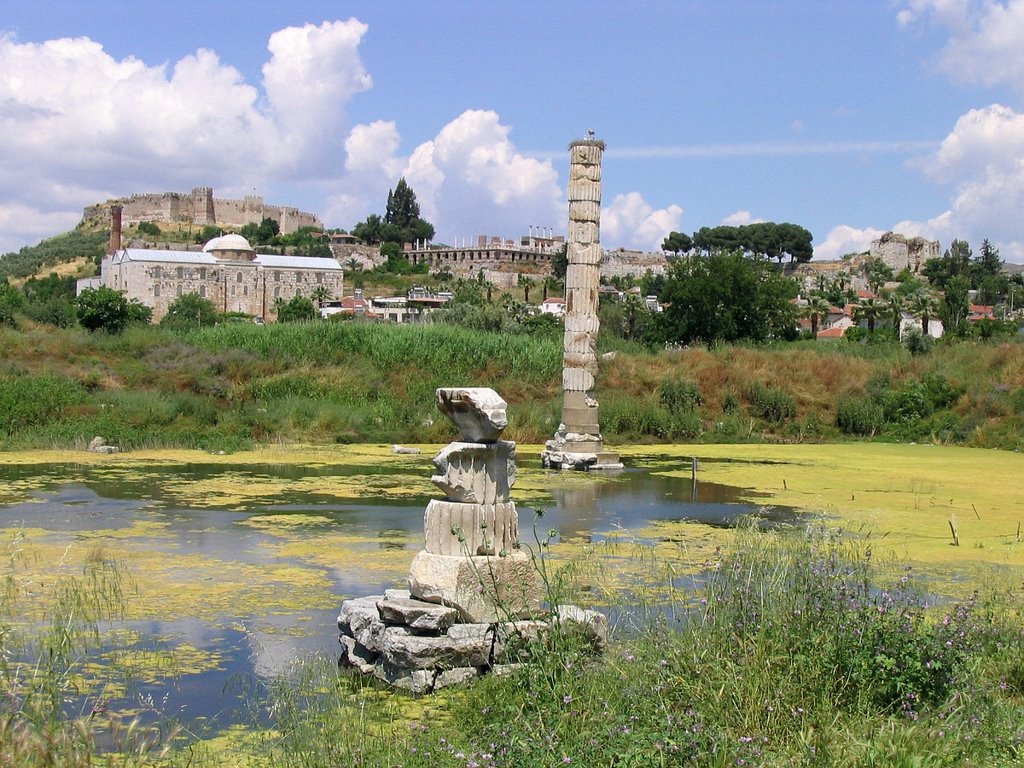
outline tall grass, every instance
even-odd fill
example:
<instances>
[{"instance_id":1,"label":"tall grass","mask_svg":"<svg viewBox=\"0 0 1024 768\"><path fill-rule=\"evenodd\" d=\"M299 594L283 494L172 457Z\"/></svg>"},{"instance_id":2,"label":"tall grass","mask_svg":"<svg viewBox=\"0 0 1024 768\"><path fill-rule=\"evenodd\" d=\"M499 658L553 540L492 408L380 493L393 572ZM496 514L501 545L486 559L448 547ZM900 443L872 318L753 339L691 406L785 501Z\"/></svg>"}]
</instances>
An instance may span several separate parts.
<instances>
[{"instance_id":1,"label":"tall grass","mask_svg":"<svg viewBox=\"0 0 1024 768\"><path fill-rule=\"evenodd\" d=\"M24 568L21 536L8 543L0 592L0 764L14 768L42 766L90 766L103 761L124 766L149 765L169 752L159 730L142 726L137 718L126 720L106 712L102 687L87 696L80 687L91 659L104 645L104 629L122 617L127 595L125 574L117 564L105 558L101 550L93 550L79 572L58 565L54 579L37 581L32 568ZM101 743L111 752L106 759L99 756ZM116 678L117 672L110 668L108 675Z\"/></svg>"},{"instance_id":2,"label":"tall grass","mask_svg":"<svg viewBox=\"0 0 1024 768\"><path fill-rule=\"evenodd\" d=\"M230 324L177 336L162 328L131 328L119 336L68 329L0 330L0 445L5 448L84 446L96 434L125 448L169 446L229 450L265 441L340 442L445 442L454 434L436 415L432 394L438 386L471 385L494 387L510 403L510 437L523 443L547 440L558 426L561 404L561 349L556 339L468 330L448 325L408 326L350 322L266 326ZM649 442L771 440L821 440L868 437L1024 449L1024 342L941 344L928 354L912 357L897 345L786 345L661 351L623 349L602 362L596 394L602 406L602 428L606 442Z\"/></svg>"},{"instance_id":3,"label":"tall grass","mask_svg":"<svg viewBox=\"0 0 1024 768\"><path fill-rule=\"evenodd\" d=\"M909 572L874 563L869 549L834 534L766 533L749 530L710 569L703 587L682 597L675 610L654 613L635 631L618 634L605 658L594 660L578 643L552 642L513 675L486 678L472 687L412 706L403 721L390 697L382 706L379 691L319 660L274 688L270 703L275 718L260 743L260 763L269 766L385 765L418 766L876 766L1009 765L1024 758L1024 635L1019 616L1019 588L954 605L931 599Z\"/></svg>"}]
</instances>

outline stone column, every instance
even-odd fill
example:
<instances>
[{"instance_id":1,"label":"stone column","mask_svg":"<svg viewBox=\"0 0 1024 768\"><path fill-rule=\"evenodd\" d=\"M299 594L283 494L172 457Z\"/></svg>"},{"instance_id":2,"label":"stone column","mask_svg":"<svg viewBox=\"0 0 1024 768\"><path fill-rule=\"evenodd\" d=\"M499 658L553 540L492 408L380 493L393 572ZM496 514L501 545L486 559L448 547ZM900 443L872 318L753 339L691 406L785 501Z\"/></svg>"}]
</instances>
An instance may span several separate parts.
<instances>
[{"instance_id":1,"label":"stone column","mask_svg":"<svg viewBox=\"0 0 1024 768\"><path fill-rule=\"evenodd\" d=\"M563 358L563 406L560 427L541 455L545 468L617 469L622 467L617 454L605 451L600 431L598 402L594 396L595 376L597 372L596 342L599 328L598 311L601 252L600 240L601 166L604 142L593 137L592 131L588 138L575 141L570 145L570 169L568 185L569 212Z\"/></svg>"},{"instance_id":2,"label":"stone column","mask_svg":"<svg viewBox=\"0 0 1024 768\"><path fill-rule=\"evenodd\" d=\"M462 440L447 445L433 460L438 472L430 479L445 495L445 499L429 501L424 516L425 548L414 559L409 572L410 596L423 601L442 604L457 609L463 622L486 623L532 616L539 608L539 587L530 557L519 548L518 514L509 492L515 481L515 443L499 439L507 424L506 403L492 388L440 388L436 392L438 408L459 428Z\"/></svg>"}]
</instances>

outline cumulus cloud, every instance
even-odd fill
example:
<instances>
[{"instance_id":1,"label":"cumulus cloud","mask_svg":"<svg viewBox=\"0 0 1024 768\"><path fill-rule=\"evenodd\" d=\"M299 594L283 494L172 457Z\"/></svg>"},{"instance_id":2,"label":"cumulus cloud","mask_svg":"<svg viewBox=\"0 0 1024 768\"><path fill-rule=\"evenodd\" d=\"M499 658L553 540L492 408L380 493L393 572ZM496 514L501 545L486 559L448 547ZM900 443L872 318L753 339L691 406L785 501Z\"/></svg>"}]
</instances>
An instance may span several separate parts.
<instances>
[{"instance_id":1,"label":"cumulus cloud","mask_svg":"<svg viewBox=\"0 0 1024 768\"><path fill-rule=\"evenodd\" d=\"M476 234L519 235L532 225L564 230L566 216L565 194L551 160L528 156L513 144L510 127L492 110L468 109L443 126L432 139L403 154L398 124L384 119L348 126L346 113L353 98L373 86L358 49L369 28L355 19L284 28L270 35L260 83L251 83L213 50L200 49L173 62L153 64L132 56L115 59L96 40L78 38L22 43L10 35L0 36L0 132L0 253L63 230L77 222L85 205L136 192L186 191L197 185L212 185L220 195L233 196L255 190L275 202L295 203L321 214L326 223L350 227L371 212L381 212L387 192L404 175L417 193L423 215L436 226L439 238L451 241ZM606 211L605 244L655 249L668 232L678 228L683 209L674 205L655 211L637 192L617 197ZM273 199L274 185L314 189L305 202Z\"/></svg>"},{"instance_id":2,"label":"cumulus cloud","mask_svg":"<svg viewBox=\"0 0 1024 768\"><path fill-rule=\"evenodd\" d=\"M897 15L897 20L904 26L923 20L929 20L949 30L950 36L939 57L938 67L955 81L988 86L1006 83L1019 90L1024 88L1024 58L1020 54L1020 42L1024 37L1024 0L1009 0L1002 2L995 0L909 0Z\"/></svg>"},{"instance_id":3,"label":"cumulus cloud","mask_svg":"<svg viewBox=\"0 0 1024 768\"><path fill-rule=\"evenodd\" d=\"M308 178L333 163L340 167L344 150L336 127L344 122L347 100L372 84L359 59L358 44L367 27L354 19L280 30L269 41L270 58L263 68L265 98L233 67L220 61L215 51L201 49L172 64L149 65L134 57L117 60L89 38L67 38L37 43L20 43L9 35L0 36L0 125L5 139L0 145L0 206L10 208L16 201L30 214L4 233L0 252L34 238L46 216L80 214L82 206L108 197L143 191L185 190L202 183L240 188L262 187L273 180Z\"/></svg>"},{"instance_id":4,"label":"cumulus cloud","mask_svg":"<svg viewBox=\"0 0 1024 768\"><path fill-rule=\"evenodd\" d=\"M722 219L721 224L727 226L740 226L765 222L766 220L762 218L753 216L750 211L745 210L741 210L733 213Z\"/></svg>"},{"instance_id":5,"label":"cumulus cloud","mask_svg":"<svg viewBox=\"0 0 1024 768\"><path fill-rule=\"evenodd\" d=\"M673 231L679 231L684 209L674 204L662 209L655 209L637 192L616 195L609 206L602 208L601 229L601 240L606 247L620 246L650 251L660 250L662 241Z\"/></svg>"},{"instance_id":6,"label":"cumulus cloud","mask_svg":"<svg viewBox=\"0 0 1024 768\"><path fill-rule=\"evenodd\" d=\"M511 127L502 124L498 113L486 110L467 110L443 127L434 138L417 146L406 158L398 154L400 138L395 124L382 122L354 127L346 142L348 177L340 181L341 191L329 202L329 212L353 224L371 212L381 212L381 202L400 177L404 177L416 193L423 217L435 224L439 241L453 242L477 234L520 235L531 225L556 227L565 220L564 196L551 162L528 157L518 151L510 138Z\"/></svg>"},{"instance_id":7,"label":"cumulus cloud","mask_svg":"<svg viewBox=\"0 0 1024 768\"><path fill-rule=\"evenodd\" d=\"M849 253L861 253L869 249L871 241L880 237L884 232L878 229L870 228L858 228L847 225L838 225L830 230L824 241L814 246L814 260L819 261L837 260Z\"/></svg>"},{"instance_id":8,"label":"cumulus cloud","mask_svg":"<svg viewBox=\"0 0 1024 768\"><path fill-rule=\"evenodd\" d=\"M919 163L923 171L936 182L954 186L955 192L949 210L925 222L900 222L900 227L947 242L954 237L976 242L986 237L1001 247L1005 259L1019 261L1024 255L1024 229L1021 224L1020 212L1024 207L1024 115L1002 105L993 105L982 109L972 110L960 118L937 152Z\"/></svg>"}]
</instances>

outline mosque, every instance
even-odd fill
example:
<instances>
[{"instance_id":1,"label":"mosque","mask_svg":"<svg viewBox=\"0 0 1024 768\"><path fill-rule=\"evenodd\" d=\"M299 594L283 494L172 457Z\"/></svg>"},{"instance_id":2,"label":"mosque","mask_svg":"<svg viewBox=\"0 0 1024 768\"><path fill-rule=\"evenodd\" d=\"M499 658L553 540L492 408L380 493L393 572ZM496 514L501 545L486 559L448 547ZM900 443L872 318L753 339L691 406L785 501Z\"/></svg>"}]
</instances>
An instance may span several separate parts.
<instances>
[{"instance_id":1,"label":"mosque","mask_svg":"<svg viewBox=\"0 0 1024 768\"><path fill-rule=\"evenodd\" d=\"M304 296L318 303L339 299L343 292L343 269L336 259L280 255L258 254L243 236L236 234L225 234L207 242L201 251L128 248L121 248L119 211L115 209L113 215L110 250L102 263L100 277L80 282L79 289L101 285L114 289L152 309L154 322L158 322L177 298L192 292L211 301L219 312L239 312L269 321L276 320L278 300L287 301L296 296Z\"/></svg>"}]
</instances>

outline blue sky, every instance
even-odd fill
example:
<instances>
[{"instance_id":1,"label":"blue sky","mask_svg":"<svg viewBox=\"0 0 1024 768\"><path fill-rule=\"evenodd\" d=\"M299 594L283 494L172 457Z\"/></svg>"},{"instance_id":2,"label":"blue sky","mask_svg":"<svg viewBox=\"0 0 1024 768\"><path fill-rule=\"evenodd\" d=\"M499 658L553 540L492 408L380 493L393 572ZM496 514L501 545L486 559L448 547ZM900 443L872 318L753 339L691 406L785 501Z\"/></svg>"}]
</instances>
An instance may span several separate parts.
<instances>
[{"instance_id":1,"label":"blue sky","mask_svg":"<svg viewBox=\"0 0 1024 768\"><path fill-rule=\"evenodd\" d=\"M431 2L115 2L14 0L0 10L0 253L73 227L84 205L136 192L184 191L207 184L221 197L260 193L269 202L315 211L328 226L349 228L371 212L382 212L387 192L402 175L412 184L441 241L452 243L482 233L517 236L535 225L565 231L566 145L592 128L605 142L602 245L654 249L668 231L762 220L797 222L813 232L817 260L865 249L872 238L890 229L940 239L993 240L1008 261L1024 262L1024 114L1018 112L1024 87L1024 0L743 0L651 2Z\"/></svg>"}]
</instances>

